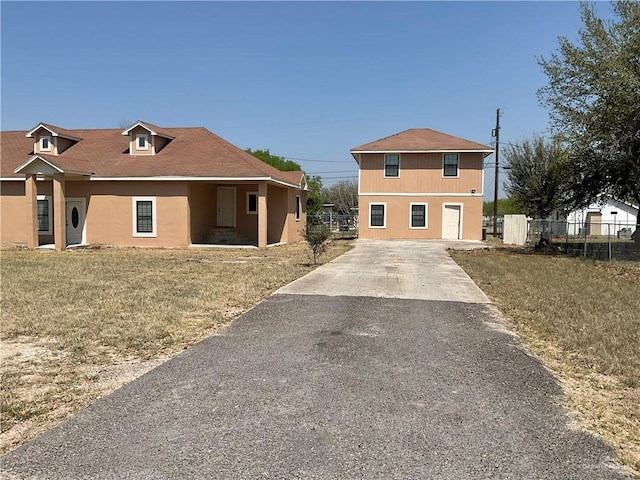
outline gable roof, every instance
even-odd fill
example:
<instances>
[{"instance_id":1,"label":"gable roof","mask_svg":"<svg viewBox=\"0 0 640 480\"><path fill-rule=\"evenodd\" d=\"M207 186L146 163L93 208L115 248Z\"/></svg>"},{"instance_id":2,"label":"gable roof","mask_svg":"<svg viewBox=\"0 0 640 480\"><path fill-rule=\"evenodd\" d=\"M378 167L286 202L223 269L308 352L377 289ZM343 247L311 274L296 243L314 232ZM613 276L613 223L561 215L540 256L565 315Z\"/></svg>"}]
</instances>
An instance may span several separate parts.
<instances>
[{"instance_id":1,"label":"gable roof","mask_svg":"<svg viewBox=\"0 0 640 480\"><path fill-rule=\"evenodd\" d=\"M91 180L133 180L137 179L166 180L186 178L195 179L239 179L266 180L304 189L303 172L282 172L251 155L202 127L163 128L162 133L174 139L154 155L129 155L129 138L123 137L121 129L87 129L65 130L65 134L82 139L58 155L37 155L65 172L93 172ZM25 131L1 132L0 147L0 178L6 179L24 180L24 175L15 171L34 157L33 139L27 137ZM144 123L147 127L155 128L152 124Z\"/></svg>"},{"instance_id":2,"label":"gable roof","mask_svg":"<svg viewBox=\"0 0 640 480\"><path fill-rule=\"evenodd\" d=\"M89 176L93 173L89 161L81 159L76 159L51 155L37 154L30 157L28 161L14 169L14 173L23 173L33 171L35 167L38 163L43 163L47 165L60 173L65 173L83 175Z\"/></svg>"},{"instance_id":3,"label":"gable roof","mask_svg":"<svg viewBox=\"0 0 640 480\"><path fill-rule=\"evenodd\" d=\"M58 136L72 140L79 141L82 139L74 136L72 132L66 129L48 124L44 123L39 123L38 125L28 132L27 132L25 136L31 138L38 129L43 128L49 131L52 136Z\"/></svg>"},{"instance_id":4,"label":"gable roof","mask_svg":"<svg viewBox=\"0 0 640 480\"><path fill-rule=\"evenodd\" d=\"M453 152L472 152L493 153L494 149L485 145L426 128L409 129L399 133L373 141L351 149L351 154L360 153L384 153L419 152L423 153L452 151Z\"/></svg>"},{"instance_id":5,"label":"gable roof","mask_svg":"<svg viewBox=\"0 0 640 480\"><path fill-rule=\"evenodd\" d=\"M154 125L147 122L143 122L139 120L133 125L127 129L122 132L122 135L129 135L130 131L139 126L149 131L152 135L156 136L156 135L165 137L171 139L175 138L167 131L163 128Z\"/></svg>"}]
</instances>

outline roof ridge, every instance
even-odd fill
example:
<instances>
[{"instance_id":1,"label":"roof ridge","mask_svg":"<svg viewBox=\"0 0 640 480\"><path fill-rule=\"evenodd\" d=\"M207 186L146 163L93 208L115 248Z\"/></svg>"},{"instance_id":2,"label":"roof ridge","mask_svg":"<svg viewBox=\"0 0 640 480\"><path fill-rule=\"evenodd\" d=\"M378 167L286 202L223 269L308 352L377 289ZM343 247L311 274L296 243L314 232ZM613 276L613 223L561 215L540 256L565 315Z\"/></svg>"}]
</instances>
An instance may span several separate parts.
<instances>
[{"instance_id":1,"label":"roof ridge","mask_svg":"<svg viewBox=\"0 0 640 480\"><path fill-rule=\"evenodd\" d=\"M227 150L234 154L238 155L251 162L252 166L266 175L272 177L276 176L281 171L256 157L246 152L240 148L228 142L209 130L205 127L199 127L212 136L220 140L225 148Z\"/></svg>"}]
</instances>

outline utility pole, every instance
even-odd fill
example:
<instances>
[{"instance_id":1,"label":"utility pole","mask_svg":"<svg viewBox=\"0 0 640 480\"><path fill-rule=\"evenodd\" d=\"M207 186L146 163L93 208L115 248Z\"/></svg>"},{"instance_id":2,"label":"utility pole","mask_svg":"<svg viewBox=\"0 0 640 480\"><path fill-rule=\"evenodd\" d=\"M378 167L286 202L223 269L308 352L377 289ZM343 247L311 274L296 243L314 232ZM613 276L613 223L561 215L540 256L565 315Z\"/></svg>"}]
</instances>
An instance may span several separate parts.
<instances>
[{"instance_id":1,"label":"utility pole","mask_svg":"<svg viewBox=\"0 0 640 480\"><path fill-rule=\"evenodd\" d=\"M497 224L498 202L499 178L499 141L500 119L500 108L498 108L496 114L496 126L491 135L496 138L495 149L495 164L494 187L494 194L493 217L493 237L496 238L497 232Z\"/></svg>"}]
</instances>

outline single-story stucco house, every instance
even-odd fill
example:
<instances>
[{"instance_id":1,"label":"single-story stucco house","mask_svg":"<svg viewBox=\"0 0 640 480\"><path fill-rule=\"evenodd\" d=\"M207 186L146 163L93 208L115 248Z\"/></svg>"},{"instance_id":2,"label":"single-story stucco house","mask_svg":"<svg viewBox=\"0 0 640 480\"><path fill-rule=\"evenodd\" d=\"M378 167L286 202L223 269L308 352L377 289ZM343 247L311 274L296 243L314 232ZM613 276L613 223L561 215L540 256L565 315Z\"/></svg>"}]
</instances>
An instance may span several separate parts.
<instances>
[{"instance_id":1,"label":"single-story stucco house","mask_svg":"<svg viewBox=\"0 0 640 480\"><path fill-rule=\"evenodd\" d=\"M306 181L303 172L282 172L247 153L204 128L163 128L140 120L126 129L66 129L42 122L28 131L1 132L0 209L0 241L4 243L24 243L31 249L48 243L61 251L69 245L102 244L121 246L139 246L184 247L196 244L215 243L218 238L241 238L250 244L265 248L269 244L299 241L306 222Z\"/></svg>"}]
</instances>

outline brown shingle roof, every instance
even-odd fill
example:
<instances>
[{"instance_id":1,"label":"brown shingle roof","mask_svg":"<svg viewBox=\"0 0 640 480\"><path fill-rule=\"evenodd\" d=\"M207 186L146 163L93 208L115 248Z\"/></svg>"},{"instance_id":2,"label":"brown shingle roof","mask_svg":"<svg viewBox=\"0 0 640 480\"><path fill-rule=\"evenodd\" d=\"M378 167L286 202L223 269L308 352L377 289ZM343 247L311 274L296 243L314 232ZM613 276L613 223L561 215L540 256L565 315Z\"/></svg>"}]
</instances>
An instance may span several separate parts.
<instances>
[{"instance_id":1,"label":"brown shingle roof","mask_svg":"<svg viewBox=\"0 0 640 480\"><path fill-rule=\"evenodd\" d=\"M73 140L81 140L80 138L73 134L73 132L69 130L56 126L49 124L41 123L37 126L42 126L53 132L59 136L72 139ZM33 129L34 131L37 127Z\"/></svg>"},{"instance_id":2,"label":"brown shingle roof","mask_svg":"<svg viewBox=\"0 0 640 480\"><path fill-rule=\"evenodd\" d=\"M139 120L134 124L123 131L126 132L130 130L137 125L140 125L155 132L155 133L170 139L174 138L169 132L168 130L153 124Z\"/></svg>"},{"instance_id":3,"label":"brown shingle roof","mask_svg":"<svg viewBox=\"0 0 640 480\"><path fill-rule=\"evenodd\" d=\"M282 172L249 154L202 127L190 128L165 128L162 133L175 138L155 155L130 155L128 150L129 146L129 137L121 135L121 129L105 129L67 130L70 135L82 139L57 156L50 156L53 162L81 161L85 167L89 165L94 177L120 178L127 177L202 177L231 178L260 178L276 180L291 185L299 185L302 177L302 172ZM0 177L5 178L24 178L24 175L14 174L14 169L23 164L33 155L33 139L25 137L26 132L1 132L0 147Z\"/></svg>"},{"instance_id":4,"label":"brown shingle roof","mask_svg":"<svg viewBox=\"0 0 640 480\"><path fill-rule=\"evenodd\" d=\"M90 175L93 173L91 163L85 159L77 159L66 157L44 154L37 154L32 156L28 163L31 164L39 158L43 159L48 163L59 169L64 173L69 173L85 175ZM27 166L23 164L22 167Z\"/></svg>"},{"instance_id":5,"label":"brown shingle roof","mask_svg":"<svg viewBox=\"0 0 640 480\"><path fill-rule=\"evenodd\" d=\"M410 129L351 149L351 153L379 151L381 152L388 151L408 152L415 151L446 151L450 150L457 151L466 151L470 150L483 151L488 153L493 152L493 148L488 146L443 133L431 129L423 128L421 129Z\"/></svg>"}]
</instances>

